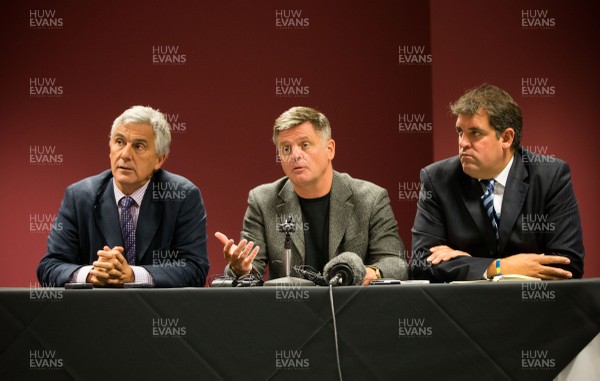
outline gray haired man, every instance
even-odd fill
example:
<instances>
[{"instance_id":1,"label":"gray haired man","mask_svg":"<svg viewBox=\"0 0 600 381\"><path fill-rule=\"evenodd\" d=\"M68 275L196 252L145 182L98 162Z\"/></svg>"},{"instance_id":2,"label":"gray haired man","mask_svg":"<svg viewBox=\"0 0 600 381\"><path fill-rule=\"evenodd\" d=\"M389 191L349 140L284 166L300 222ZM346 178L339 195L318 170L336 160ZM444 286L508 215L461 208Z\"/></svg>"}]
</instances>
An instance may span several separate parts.
<instances>
[{"instance_id":1,"label":"gray haired man","mask_svg":"<svg viewBox=\"0 0 600 381\"><path fill-rule=\"evenodd\" d=\"M169 126L163 114L149 107L134 106L115 119L112 126L109 145L111 169L80 181L68 187L56 219L49 235L47 250L37 269L38 278L42 285L62 286L67 283L90 283L96 286L122 286L126 284L141 284L157 287L178 287L203 286L209 269L206 245L206 213L199 189L187 179L161 169L167 157L171 140Z\"/></svg>"}]
</instances>

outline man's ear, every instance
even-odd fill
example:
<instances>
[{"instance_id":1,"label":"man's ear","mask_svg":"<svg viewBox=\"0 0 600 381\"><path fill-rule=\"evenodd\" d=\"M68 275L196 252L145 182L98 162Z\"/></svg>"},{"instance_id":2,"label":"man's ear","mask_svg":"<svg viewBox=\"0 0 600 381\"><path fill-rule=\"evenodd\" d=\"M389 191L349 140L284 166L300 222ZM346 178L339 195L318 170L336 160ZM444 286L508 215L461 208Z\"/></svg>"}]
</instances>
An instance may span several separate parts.
<instances>
[{"instance_id":1,"label":"man's ear","mask_svg":"<svg viewBox=\"0 0 600 381\"><path fill-rule=\"evenodd\" d=\"M509 149L512 145L513 141L514 141L515 133L513 128L507 128L502 132L501 136L503 148Z\"/></svg>"}]
</instances>

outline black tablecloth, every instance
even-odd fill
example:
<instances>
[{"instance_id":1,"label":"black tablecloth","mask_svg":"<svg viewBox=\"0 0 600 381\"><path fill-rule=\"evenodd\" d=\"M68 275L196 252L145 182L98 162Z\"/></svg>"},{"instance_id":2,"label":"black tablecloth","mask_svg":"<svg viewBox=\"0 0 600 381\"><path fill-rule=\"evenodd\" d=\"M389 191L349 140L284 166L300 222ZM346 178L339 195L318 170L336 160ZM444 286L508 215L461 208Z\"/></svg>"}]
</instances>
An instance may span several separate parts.
<instances>
[{"instance_id":1,"label":"black tablecloth","mask_svg":"<svg viewBox=\"0 0 600 381\"><path fill-rule=\"evenodd\" d=\"M0 289L0 376L1 380L26 379L198 380L338 379L334 332L329 289L324 287L293 287L272 287L177 289L114 289L66 290L58 288ZM509 380L547 380L555 377L600 331L600 278L557 282L519 282L341 287L333 289L341 368L344 380Z\"/></svg>"}]
</instances>

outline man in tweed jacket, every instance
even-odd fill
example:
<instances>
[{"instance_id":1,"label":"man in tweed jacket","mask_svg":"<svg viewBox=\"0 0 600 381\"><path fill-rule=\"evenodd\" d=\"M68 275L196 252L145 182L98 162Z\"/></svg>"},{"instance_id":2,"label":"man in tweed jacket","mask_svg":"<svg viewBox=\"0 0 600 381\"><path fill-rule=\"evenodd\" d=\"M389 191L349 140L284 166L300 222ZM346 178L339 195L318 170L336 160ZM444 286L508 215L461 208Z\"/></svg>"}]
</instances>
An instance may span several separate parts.
<instances>
[{"instance_id":1,"label":"man in tweed jacket","mask_svg":"<svg viewBox=\"0 0 600 381\"><path fill-rule=\"evenodd\" d=\"M342 252L355 252L364 262L366 275L363 284L369 284L371 280L382 277L404 279L408 276L403 244L398 234L397 226L386 190L372 183L352 178L347 174L333 171L332 161L335 155L335 144L327 118L316 110L304 107L293 107L281 115L275 122L273 137L286 176L272 183L259 186L250 191L243 225L242 238L238 244L217 231L216 236L224 245L224 256L228 263L225 272L237 276L252 273L262 276L268 264L270 279L286 276L283 246L285 235L278 231L277 225L292 215L296 228L291 235L292 248L291 268L296 265L309 265L319 272L327 262Z\"/></svg>"}]
</instances>

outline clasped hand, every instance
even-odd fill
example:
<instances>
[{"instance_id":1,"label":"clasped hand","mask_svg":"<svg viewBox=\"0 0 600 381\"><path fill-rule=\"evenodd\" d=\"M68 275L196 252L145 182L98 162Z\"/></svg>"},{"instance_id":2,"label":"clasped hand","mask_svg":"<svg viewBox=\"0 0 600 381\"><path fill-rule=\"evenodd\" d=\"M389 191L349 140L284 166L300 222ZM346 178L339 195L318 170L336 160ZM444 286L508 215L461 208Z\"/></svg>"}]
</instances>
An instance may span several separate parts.
<instances>
[{"instance_id":1,"label":"clasped hand","mask_svg":"<svg viewBox=\"0 0 600 381\"><path fill-rule=\"evenodd\" d=\"M517 274L529 276L547 280L555 280L568 279L572 278L572 273L566 270L554 266L557 265L569 265L570 259L566 257L557 255L549 255L533 253L521 253L500 259L501 271L504 274ZM427 261L433 265L437 265L443 261L448 261L461 256L470 256L470 254L459 250L455 250L445 245L431 247ZM488 267L487 276L492 277L496 274L495 263L493 263Z\"/></svg>"},{"instance_id":2,"label":"clasped hand","mask_svg":"<svg viewBox=\"0 0 600 381\"><path fill-rule=\"evenodd\" d=\"M125 283L133 282L135 279L133 272L123 255L124 248L120 246L116 246L111 249L109 246L104 246L103 250L97 251L98 259L93 262L93 266L88 275L86 281L98 287L105 286L121 286Z\"/></svg>"}]
</instances>

